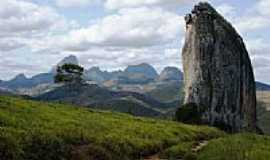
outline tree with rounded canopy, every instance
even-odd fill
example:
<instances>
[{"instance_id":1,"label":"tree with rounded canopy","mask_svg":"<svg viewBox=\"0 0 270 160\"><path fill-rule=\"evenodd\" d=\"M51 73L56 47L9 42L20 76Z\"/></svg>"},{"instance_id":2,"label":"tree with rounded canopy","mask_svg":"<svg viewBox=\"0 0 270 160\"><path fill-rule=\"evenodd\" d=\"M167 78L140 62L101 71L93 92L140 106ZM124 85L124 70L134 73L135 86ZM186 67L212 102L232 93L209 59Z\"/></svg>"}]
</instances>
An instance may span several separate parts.
<instances>
[{"instance_id":1,"label":"tree with rounded canopy","mask_svg":"<svg viewBox=\"0 0 270 160\"><path fill-rule=\"evenodd\" d=\"M65 64L57 67L57 72L54 78L55 83L82 83L83 81L82 77L84 70L84 68L78 65L72 64Z\"/></svg>"}]
</instances>

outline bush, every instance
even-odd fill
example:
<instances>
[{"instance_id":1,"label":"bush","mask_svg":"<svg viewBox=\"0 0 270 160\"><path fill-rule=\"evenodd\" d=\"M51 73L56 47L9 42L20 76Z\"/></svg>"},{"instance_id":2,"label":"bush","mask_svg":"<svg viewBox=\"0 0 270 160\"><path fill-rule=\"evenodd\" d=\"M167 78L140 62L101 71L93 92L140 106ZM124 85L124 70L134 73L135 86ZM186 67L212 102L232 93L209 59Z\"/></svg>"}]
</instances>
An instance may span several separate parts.
<instances>
[{"instance_id":1,"label":"bush","mask_svg":"<svg viewBox=\"0 0 270 160\"><path fill-rule=\"evenodd\" d=\"M112 154L100 146L96 145L89 144L87 145L75 146L72 148L71 155L70 159L72 160L76 160L80 159L85 160L109 160L113 159L110 154Z\"/></svg>"},{"instance_id":2,"label":"bush","mask_svg":"<svg viewBox=\"0 0 270 160\"><path fill-rule=\"evenodd\" d=\"M25 142L23 147L24 151L24 159L39 160L43 160L62 159L66 159L64 158L68 157L67 150L68 152L68 147L63 140L52 135L44 135L41 133L34 135L29 134L28 137L24 137L26 138L26 142Z\"/></svg>"},{"instance_id":3,"label":"bush","mask_svg":"<svg viewBox=\"0 0 270 160\"><path fill-rule=\"evenodd\" d=\"M177 121L189 124L202 124L202 115L204 108L205 107L199 107L197 104L193 103L189 103L181 106L176 112L175 117Z\"/></svg>"},{"instance_id":4,"label":"bush","mask_svg":"<svg viewBox=\"0 0 270 160\"><path fill-rule=\"evenodd\" d=\"M21 155L21 152L20 147L17 142L15 137L14 137L10 134L6 133L2 133L0 135L0 159L3 160L12 160L14 159L19 160ZM2 130L0 130L0 132L2 132Z\"/></svg>"},{"instance_id":5,"label":"bush","mask_svg":"<svg viewBox=\"0 0 270 160\"><path fill-rule=\"evenodd\" d=\"M184 157L183 159L186 160L197 160L197 155L193 153L187 153Z\"/></svg>"}]
</instances>

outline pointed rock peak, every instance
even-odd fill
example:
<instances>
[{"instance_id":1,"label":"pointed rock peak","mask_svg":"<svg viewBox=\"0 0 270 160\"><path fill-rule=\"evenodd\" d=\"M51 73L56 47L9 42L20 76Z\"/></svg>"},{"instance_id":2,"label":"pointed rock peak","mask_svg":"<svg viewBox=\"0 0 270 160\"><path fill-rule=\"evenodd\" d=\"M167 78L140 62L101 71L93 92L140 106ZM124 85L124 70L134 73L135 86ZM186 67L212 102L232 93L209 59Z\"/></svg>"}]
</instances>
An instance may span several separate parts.
<instances>
[{"instance_id":1,"label":"pointed rock peak","mask_svg":"<svg viewBox=\"0 0 270 160\"><path fill-rule=\"evenodd\" d=\"M179 81L183 79L183 74L180 69L179 69L175 67L167 67L163 69L158 79L160 81L166 81L175 80Z\"/></svg>"},{"instance_id":2,"label":"pointed rock peak","mask_svg":"<svg viewBox=\"0 0 270 160\"><path fill-rule=\"evenodd\" d=\"M190 14L188 14L185 16L185 20L187 25L189 24L196 23L198 21L200 23L206 22L210 20L217 19L215 18L220 18L224 20L225 20L216 10L214 7L212 7L210 3L206 2L201 2L196 5L195 5ZM196 20L199 19L201 20Z\"/></svg>"},{"instance_id":3,"label":"pointed rock peak","mask_svg":"<svg viewBox=\"0 0 270 160\"><path fill-rule=\"evenodd\" d=\"M96 67L92 67L93 70L101 70L100 67L94 66Z\"/></svg>"},{"instance_id":4,"label":"pointed rock peak","mask_svg":"<svg viewBox=\"0 0 270 160\"><path fill-rule=\"evenodd\" d=\"M13 80L24 80L28 78L22 73L20 74L19 74L16 76L15 76Z\"/></svg>"},{"instance_id":5,"label":"pointed rock peak","mask_svg":"<svg viewBox=\"0 0 270 160\"><path fill-rule=\"evenodd\" d=\"M146 63L140 63L142 64L138 64L138 66L141 66L152 67L150 64Z\"/></svg>"},{"instance_id":6,"label":"pointed rock peak","mask_svg":"<svg viewBox=\"0 0 270 160\"><path fill-rule=\"evenodd\" d=\"M185 95L184 100L184 104L196 104L202 108L202 119L204 123L219 127L230 132L253 131L257 131L256 120L256 92L253 69L252 67L250 58L244 43L241 37L229 22L223 17L208 3L200 3L195 6L191 14L186 15L186 22L187 22L185 42L182 53L184 73L184 91Z\"/></svg>"},{"instance_id":7,"label":"pointed rock peak","mask_svg":"<svg viewBox=\"0 0 270 160\"><path fill-rule=\"evenodd\" d=\"M199 12L207 11L211 12L215 11L214 7L212 7L210 3L206 2L200 2L196 5L195 5L192 12L196 12L194 13Z\"/></svg>"},{"instance_id":8,"label":"pointed rock peak","mask_svg":"<svg viewBox=\"0 0 270 160\"><path fill-rule=\"evenodd\" d=\"M79 61L77 57L73 55L70 55L70 56L63 58L60 62L56 63L58 64L56 65L52 68L51 73L55 74L57 69L57 66L61 66L65 64L72 64L79 65Z\"/></svg>"},{"instance_id":9,"label":"pointed rock peak","mask_svg":"<svg viewBox=\"0 0 270 160\"><path fill-rule=\"evenodd\" d=\"M69 64L67 63L72 64L79 65L79 62L77 57L73 55L69 55L71 56L66 57L57 64L57 66L60 66L64 64Z\"/></svg>"},{"instance_id":10,"label":"pointed rock peak","mask_svg":"<svg viewBox=\"0 0 270 160\"><path fill-rule=\"evenodd\" d=\"M96 67L92 67L88 70L90 71L95 72L101 72L101 69L99 67L95 66Z\"/></svg>"},{"instance_id":11,"label":"pointed rock peak","mask_svg":"<svg viewBox=\"0 0 270 160\"><path fill-rule=\"evenodd\" d=\"M147 63L140 63L142 64L135 65L131 65L126 68L124 72L133 74L136 73L145 74L152 78L156 78L158 75L158 74L154 67Z\"/></svg>"},{"instance_id":12,"label":"pointed rock peak","mask_svg":"<svg viewBox=\"0 0 270 160\"><path fill-rule=\"evenodd\" d=\"M147 63L140 63L142 64L133 65L129 65L126 69L126 71L130 70L134 70L135 68L135 70L144 69L154 69L155 71L154 67Z\"/></svg>"},{"instance_id":13,"label":"pointed rock peak","mask_svg":"<svg viewBox=\"0 0 270 160\"><path fill-rule=\"evenodd\" d=\"M177 72L181 72L181 70L176 67L172 67L168 66L170 67L165 67L163 71L161 72L171 72L169 71Z\"/></svg>"},{"instance_id":14,"label":"pointed rock peak","mask_svg":"<svg viewBox=\"0 0 270 160\"><path fill-rule=\"evenodd\" d=\"M146 63L139 63L141 64L130 65L127 67L152 67L150 64Z\"/></svg>"}]
</instances>

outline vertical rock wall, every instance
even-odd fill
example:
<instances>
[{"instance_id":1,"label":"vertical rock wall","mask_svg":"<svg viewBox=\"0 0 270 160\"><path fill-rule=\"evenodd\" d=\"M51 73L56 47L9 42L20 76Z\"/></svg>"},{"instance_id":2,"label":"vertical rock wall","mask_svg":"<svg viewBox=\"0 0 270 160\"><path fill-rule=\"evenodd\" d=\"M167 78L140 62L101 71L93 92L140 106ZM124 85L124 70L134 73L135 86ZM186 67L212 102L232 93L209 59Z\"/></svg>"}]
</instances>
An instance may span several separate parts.
<instances>
[{"instance_id":1,"label":"vertical rock wall","mask_svg":"<svg viewBox=\"0 0 270 160\"><path fill-rule=\"evenodd\" d=\"M200 3L194 7L191 14L186 15L186 39L182 54L183 58L185 93L184 103L195 103L201 107L205 107L206 109L203 113L203 119L205 123L221 127L232 132L247 131L256 131L256 94L254 76L253 71L248 53L242 39L230 23L225 20L209 3Z\"/></svg>"}]
</instances>

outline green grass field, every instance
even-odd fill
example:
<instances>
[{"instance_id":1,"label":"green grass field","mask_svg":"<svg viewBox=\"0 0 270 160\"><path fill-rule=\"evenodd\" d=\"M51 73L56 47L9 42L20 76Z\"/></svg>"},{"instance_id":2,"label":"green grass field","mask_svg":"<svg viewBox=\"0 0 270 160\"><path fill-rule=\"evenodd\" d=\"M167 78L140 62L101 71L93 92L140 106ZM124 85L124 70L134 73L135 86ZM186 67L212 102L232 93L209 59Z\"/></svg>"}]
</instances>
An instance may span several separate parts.
<instances>
[{"instance_id":1,"label":"green grass field","mask_svg":"<svg viewBox=\"0 0 270 160\"><path fill-rule=\"evenodd\" d=\"M81 160L96 159L100 160L105 159L137 159L154 154L158 153L164 157L181 157L190 151L192 144L201 139L210 139L222 136L225 134L215 128L192 126L170 121L159 120L135 117L125 114L97 111L57 104L37 102L17 98L5 97L0 97L0 160L57 160L68 159Z\"/></svg>"},{"instance_id":2,"label":"green grass field","mask_svg":"<svg viewBox=\"0 0 270 160\"><path fill-rule=\"evenodd\" d=\"M238 135L229 136L210 141L208 145L202 149L200 153L199 152L198 160L269 160L270 158L270 137L250 134L236 134Z\"/></svg>"},{"instance_id":3,"label":"green grass field","mask_svg":"<svg viewBox=\"0 0 270 160\"><path fill-rule=\"evenodd\" d=\"M177 122L135 117L125 114L109 112L104 112L93 110L58 104L38 102L9 97L0 97L0 159L3 160L118 160L141 159L155 155L163 159L204 160L268 160L270 156L270 137L248 134L229 135L210 127L185 125ZM194 153L192 150L203 139L209 143L198 152Z\"/></svg>"}]
</instances>

